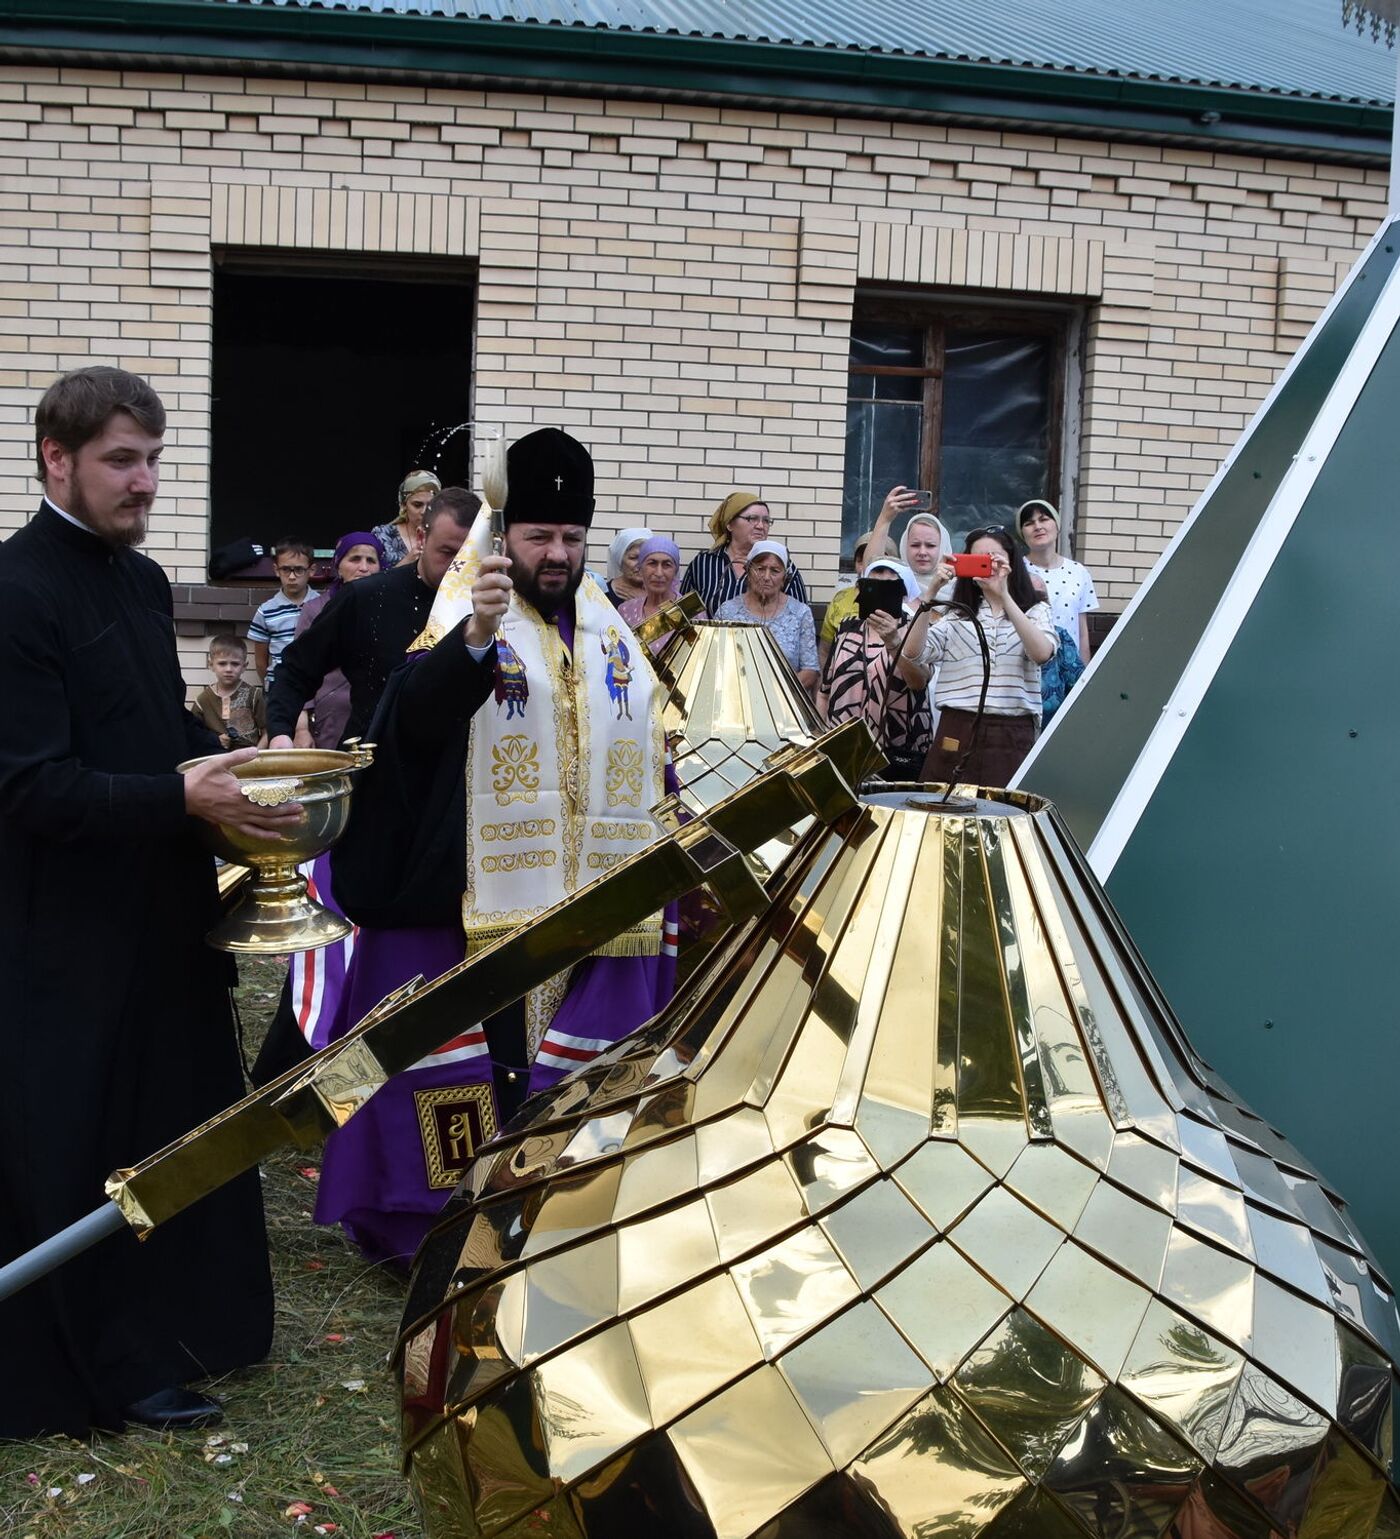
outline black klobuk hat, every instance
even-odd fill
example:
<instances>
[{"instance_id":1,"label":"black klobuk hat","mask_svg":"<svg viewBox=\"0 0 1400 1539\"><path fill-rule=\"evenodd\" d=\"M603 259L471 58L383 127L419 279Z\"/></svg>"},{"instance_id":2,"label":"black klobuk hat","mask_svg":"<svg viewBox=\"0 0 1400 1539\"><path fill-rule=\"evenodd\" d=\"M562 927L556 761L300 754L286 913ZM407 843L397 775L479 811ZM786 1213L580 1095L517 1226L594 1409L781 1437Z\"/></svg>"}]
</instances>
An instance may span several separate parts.
<instances>
[{"instance_id":1,"label":"black klobuk hat","mask_svg":"<svg viewBox=\"0 0 1400 1539\"><path fill-rule=\"evenodd\" d=\"M587 449L572 436L556 428L541 428L511 443L507 451L507 496L503 512L506 524L529 523L591 525L595 507L593 462Z\"/></svg>"}]
</instances>

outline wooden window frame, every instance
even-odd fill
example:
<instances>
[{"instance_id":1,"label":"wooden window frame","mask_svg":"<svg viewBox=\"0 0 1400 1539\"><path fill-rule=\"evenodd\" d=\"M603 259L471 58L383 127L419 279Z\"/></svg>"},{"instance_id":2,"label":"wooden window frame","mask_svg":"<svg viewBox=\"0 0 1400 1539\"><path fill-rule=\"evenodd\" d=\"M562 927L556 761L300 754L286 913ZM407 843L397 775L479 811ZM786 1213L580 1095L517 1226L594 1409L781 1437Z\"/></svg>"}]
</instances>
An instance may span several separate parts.
<instances>
[{"instance_id":1,"label":"wooden window frame","mask_svg":"<svg viewBox=\"0 0 1400 1539\"><path fill-rule=\"evenodd\" d=\"M935 297L865 292L857 299L851 329L855 335L863 323L896 324L923 330L924 362L922 367L857 364L848 360L848 380L856 376L923 377L923 427L919 448L918 487L932 490L934 514L941 517L940 479L943 417L943 387L946 359L946 339L949 329L1012 332L1050 337L1052 390L1048 428L1047 478L1052 502L1062 484L1068 355L1072 318L1071 310L981 294L963 296L949 292ZM861 399L848 392L848 406ZM842 556L843 569L850 559Z\"/></svg>"}]
</instances>

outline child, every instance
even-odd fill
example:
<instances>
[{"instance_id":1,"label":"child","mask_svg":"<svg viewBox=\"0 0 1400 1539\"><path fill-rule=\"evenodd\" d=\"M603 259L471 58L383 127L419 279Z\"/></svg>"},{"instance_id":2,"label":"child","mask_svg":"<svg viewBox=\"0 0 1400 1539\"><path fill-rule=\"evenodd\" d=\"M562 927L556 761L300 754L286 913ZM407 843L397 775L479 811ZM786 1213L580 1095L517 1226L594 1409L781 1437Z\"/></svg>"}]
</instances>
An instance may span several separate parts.
<instances>
[{"instance_id":1,"label":"child","mask_svg":"<svg viewBox=\"0 0 1400 1539\"><path fill-rule=\"evenodd\" d=\"M258 607L250 626L249 639L252 644L255 667L266 688L271 689L278 661L293 637L301 607L308 596L313 551L310 545L298 539L281 539L274 547L274 563L281 591Z\"/></svg>"},{"instance_id":2,"label":"child","mask_svg":"<svg viewBox=\"0 0 1400 1539\"><path fill-rule=\"evenodd\" d=\"M247 664L247 646L239 637L231 634L214 636L209 646L208 659L214 682L200 691L194 703L194 714L212 731L217 733L225 750L254 746L266 747L265 693L261 687L243 681L242 676Z\"/></svg>"}]
</instances>

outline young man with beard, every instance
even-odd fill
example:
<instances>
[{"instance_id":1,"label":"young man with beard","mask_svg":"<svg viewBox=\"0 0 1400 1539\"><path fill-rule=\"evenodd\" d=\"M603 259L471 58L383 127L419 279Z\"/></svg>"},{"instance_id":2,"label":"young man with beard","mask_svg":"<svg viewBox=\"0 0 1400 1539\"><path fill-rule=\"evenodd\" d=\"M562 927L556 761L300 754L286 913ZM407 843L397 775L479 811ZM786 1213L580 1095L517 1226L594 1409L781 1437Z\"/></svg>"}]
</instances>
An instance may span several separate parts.
<instances>
[{"instance_id":1,"label":"young man with beard","mask_svg":"<svg viewBox=\"0 0 1400 1539\"><path fill-rule=\"evenodd\" d=\"M36 413L37 470L46 494L32 521L0 546L0 681L8 707L0 716L0 1120L0 1261L8 1261L100 1205L107 1175L146 1156L244 1094L228 994L232 968L202 940L218 911L213 861L199 841L196 819L276 832L301 810L254 808L227 767L254 755L246 748L179 776L179 761L219 751L218 739L188 713L177 659L169 584L158 564L137 553L157 490L166 413L146 382L116 368L85 368L61 378L45 394ZM154 1427L197 1426L218 1418L218 1403L182 1386L261 1359L271 1338L272 1299L257 1173L251 1171L140 1242L126 1230L0 1306L0 1438L120 1428L127 1420Z\"/></svg>"},{"instance_id":2,"label":"young man with beard","mask_svg":"<svg viewBox=\"0 0 1400 1539\"><path fill-rule=\"evenodd\" d=\"M418 653L392 682L374 730L380 746L362 804L335 859L337 892L348 914L362 925L347 987L346 1028L392 990L417 974L432 978L491 944L659 836L648 810L665 795L665 757L660 687L641 646L583 565L594 507L592 462L585 447L557 429L542 429L514 443L508 452L504 555L494 555L484 510L441 585ZM338 1222L375 1259L409 1258L479 1145L531 1093L586 1063L657 1012L669 997L674 974L674 936L666 943L660 913L486 1022L464 1019L455 1041L382 1089L328 1144L318 1194L317 1219Z\"/></svg>"}]
</instances>

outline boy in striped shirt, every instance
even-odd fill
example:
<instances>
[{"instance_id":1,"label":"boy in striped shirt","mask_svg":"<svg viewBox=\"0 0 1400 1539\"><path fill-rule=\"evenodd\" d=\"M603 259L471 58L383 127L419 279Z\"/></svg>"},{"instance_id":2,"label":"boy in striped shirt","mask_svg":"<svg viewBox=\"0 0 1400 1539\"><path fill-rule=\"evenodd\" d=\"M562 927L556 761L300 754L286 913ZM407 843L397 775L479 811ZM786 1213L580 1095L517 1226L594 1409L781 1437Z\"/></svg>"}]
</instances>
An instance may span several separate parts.
<instances>
[{"instance_id":1,"label":"boy in striped shirt","mask_svg":"<svg viewBox=\"0 0 1400 1539\"><path fill-rule=\"evenodd\" d=\"M308 597L313 550L308 543L296 539L282 539L274 547L274 563L280 586L280 592L259 606L250 625L248 639L252 646L255 667L266 689L270 689L280 657L293 638L301 607Z\"/></svg>"}]
</instances>

